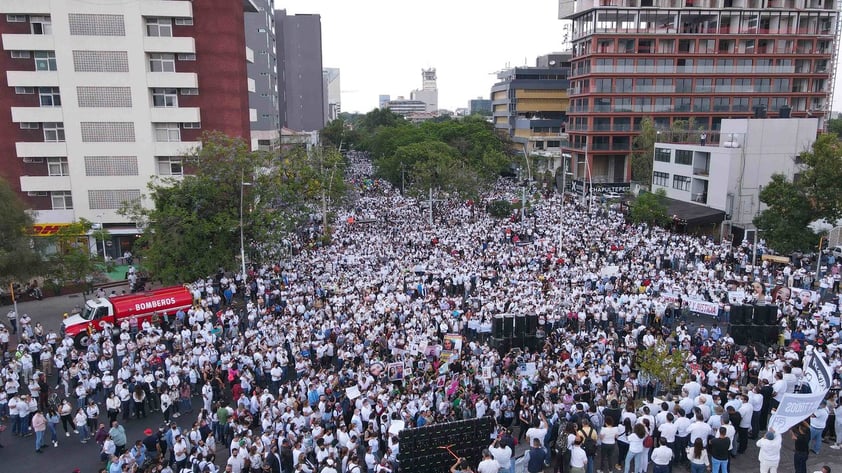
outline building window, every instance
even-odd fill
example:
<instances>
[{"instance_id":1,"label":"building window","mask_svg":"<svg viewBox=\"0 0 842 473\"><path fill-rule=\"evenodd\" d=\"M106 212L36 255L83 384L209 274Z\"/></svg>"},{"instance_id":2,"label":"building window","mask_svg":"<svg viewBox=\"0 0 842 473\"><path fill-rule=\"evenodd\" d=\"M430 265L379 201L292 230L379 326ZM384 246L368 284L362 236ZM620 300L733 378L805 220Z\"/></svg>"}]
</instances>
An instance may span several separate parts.
<instances>
[{"instance_id":1,"label":"building window","mask_svg":"<svg viewBox=\"0 0 842 473\"><path fill-rule=\"evenodd\" d=\"M673 188L678 190L685 191L690 191L691 178L686 176L674 175L673 178Z\"/></svg>"},{"instance_id":2,"label":"building window","mask_svg":"<svg viewBox=\"0 0 842 473\"><path fill-rule=\"evenodd\" d=\"M64 129L63 122L45 122L43 124L44 142L65 142L65 134Z\"/></svg>"},{"instance_id":3,"label":"building window","mask_svg":"<svg viewBox=\"0 0 842 473\"><path fill-rule=\"evenodd\" d=\"M196 54L194 53L182 53L177 55L177 59L180 61L196 61Z\"/></svg>"},{"instance_id":4,"label":"building window","mask_svg":"<svg viewBox=\"0 0 842 473\"><path fill-rule=\"evenodd\" d=\"M146 18L146 28L147 36L152 37L172 37L172 18Z\"/></svg>"},{"instance_id":5,"label":"building window","mask_svg":"<svg viewBox=\"0 0 842 473\"><path fill-rule=\"evenodd\" d=\"M72 13L68 15L70 34L74 36L125 36L125 31L124 16L116 14L90 14Z\"/></svg>"},{"instance_id":6,"label":"building window","mask_svg":"<svg viewBox=\"0 0 842 473\"><path fill-rule=\"evenodd\" d=\"M89 208L92 210L113 210L120 209L124 204L138 202L141 197L141 193L139 189L121 189L117 190L88 190Z\"/></svg>"},{"instance_id":7,"label":"building window","mask_svg":"<svg viewBox=\"0 0 842 473\"><path fill-rule=\"evenodd\" d=\"M83 142L135 142L134 122L81 122L81 136Z\"/></svg>"},{"instance_id":8,"label":"building window","mask_svg":"<svg viewBox=\"0 0 842 473\"><path fill-rule=\"evenodd\" d=\"M51 51L35 51L34 54L35 67L37 71L57 71L57 66L56 61L55 52Z\"/></svg>"},{"instance_id":9,"label":"building window","mask_svg":"<svg viewBox=\"0 0 842 473\"><path fill-rule=\"evenodd\" d=\"M138 161L136 156L85 156L85 166L86 176L136 176L139 174L138 169Z\"/></svg>"},{"instance_id":10,"label":"building window","mask_svg":"<svg viewBox=\"0 0 842 473\"><path fill-rule=\"evenodd\" d=\"M13 59L27 59L31 58L31 55L29 51L20 51L12 50L14 51L10 51L11 57Z\"/></svg>"},{"instance_id":11,"label":"building window","mask_svg":"<svg viewBox=\"0 0 842 473\"><path fill-rule=\"evenodd\" d=\"M689 150L676 150L675 155L675 163L683 165L692 165L693 155L693 151Z\"/></svg>"},{"instance_id":12,"label":"building window","mask_svg":"<svg viewBox=\"0 0 842 473\"><path fill-rule=\"evenodd\" d=\"M671 150L664 148L656 148L655 151L654 160L660 162L664 162L669 163L671 160Z\"/></svg>"},{"instance_id":13,"label":"building window","mask_svg":"<svg viewBox=\"0 0 842 473\"><path fill-rule=\"evenodd\" d=\"M155 138L157 142L181 142L179 123L157 123L155 126Z\"/></svg>"},{"instance_id":14,"label":"building window","mask_svg":"<svg viewBox=\"0 0 842 473\"><path fill-rule=\"evenodd\" d=\"M128 59L128 55L126 51L102 51L80 50L73 50L74 70L77 72L129 72Z\"/></svg>"},{"instance_id":15,"label":"building window","mask_svg":"<svg viewBox=\"0 0 842 473\"><path fill-rule=\"evenodd\" d=\"M199 89L197 88L181 88L180 91L181 95L199 95Z\"/></svg>"},{"instance_id":16,"label":"building window","mask_svg":"<svg viewBox=\"0 0 842 473\"><path fill-rule=\"evenodd\" d=\"M21 122L20 125L20 129L31 129L29 130L36 129L40 129L40 123L34 122Z\"/></svg>"},{"instance_id":17,"label":"building window","mask_svg":"<svg viewBox=\"0 0 842 473\"><path fill-rule=\"evenodd\" d=\"M82 108L130 108L132 104L131 90L130 87L109 87L79 86L77 89L77 96L78 106Z\"/></svg>"},{"instance_id":18,"label":"building window","mask_svg":"<svg viewBox=\"0 0 842 473\"><path fill-rule=\"evenodd\" d=\"M199 122L186 122L182 124L183 129L201 129L201 123Z\"/></svg>"},{"instance_id":19,"label":"building window","mask_svg":"<svg viewBox=\"0 0 842 473\"><path fill-rule=\"evenodd\" d=\"M27 95L36 93L34 87L15 87L15 94L22 95L26 94Z\"/></svg>"},{"instance_id":20,"label":"building window","mask_svg":"<svg viewBox=\"0 0 842 473\"><path fill-rule=\"evenodd\" d=\"M153 107L159 107L173 108L178 107L177 89L165 88L157 88L152 89Z\"/></svg>"},{"instance_id":21,"label":"building window","mask_svg":"<svg viewBox=\"0 0 842 473\"><path fill-rule=\"evenodd\" d=\"M154 53L149 55L149 66L151 72L175 72L175 58L173 54L165 53Z\"/></svg>"},{"instance_id":22,"label":"building window","mask_svg":"<svg viewBox=\"0 0 842 473\"><path fill-rule=\"evenodd\" d=\"M59 89L58 87L40 87L39 89L40 107L56 107L61 106L61 101Z\"/></svg>"},{"instance_id":23,"label":"building window","mask_svg":"<svg viewBox=\"0 0 842 473\"><path fill-rule=\"evenodd\" d=\"M175 25L180 26L193 26L193 19L191 18L175 18Z\"/></svg>"},{"instance_id":24,"label":"building window","mask_svg":"<svg viewBox=\"0 0 842 473\"><path fill-rule=\"evenodd\" d=\"M50 194L52 206L52 210L73 210L73 205L72 196L70 191L52 191Z\"/></svg>"},{"instance_id":25,"label":"building window","mask_svg":"<svg viewBox=\"0 0 842 473\"><path fill-rule=\"evenodd\" d=\"M668 184L669 177L669 173L654 171L653 174L653 185L657 186L666 187Z\"/></svg>"},{"instance_id":26,"label":"building window","mask_svg":"<svg viewBox=\"0 0 842 473\"><path fill-rule=\"evenodd\" d=\"M183 175L182 159L179 157L158 157L158 175Z\"/></svg>"},{"instance_id":27,"label":"building window","mask_svg":"<svg viewBox=\"0 0 842 473\"><path fill-rule=\"evenodd\" d=\"M27 16L25 15L6 15L6 21L9 23L23 23L27 22Z\"/></svg>"},{"instance_id":28,"label":"building window","mask_svg":"<svg viewBox=\"0 0 842 473\"><path fill-rule=\"evenodd\" d=\"M51 176L68 176L69 172L68 161L66 157L47 157L48 175Z\"/></svg>"},{"instance_id":29,"label":"building window","mask_svg":"<svg viewBox=\"0 0 842 473\"><path fill-rule=\"evenodd\" d=\"M50 16L30 16L31 31L33 35L51 35L52 33L51 20Z\"/></svg>"}]
</instances>

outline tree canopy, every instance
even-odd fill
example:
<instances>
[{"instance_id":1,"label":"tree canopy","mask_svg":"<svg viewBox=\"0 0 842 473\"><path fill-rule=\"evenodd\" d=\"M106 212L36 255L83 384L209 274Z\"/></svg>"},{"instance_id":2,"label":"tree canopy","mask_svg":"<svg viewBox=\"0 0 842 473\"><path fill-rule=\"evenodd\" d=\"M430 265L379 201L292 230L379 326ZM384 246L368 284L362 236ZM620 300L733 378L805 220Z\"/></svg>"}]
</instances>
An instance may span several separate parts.
<instances>
[{"instance_id":1,"label":"tree canopy","mask_svg":"<svg viewBox=\"0 0 842 473\"><path fill-rule=\"evenodd\" d=\"M842 218L842 196L839 191L839 184L842 180L842 144L838 135L830 132L819 136L811 148L800 154L801 167L797 182L793 182L785 176L780 174L773 175L772 180L760 192L760 201L768 206L754 219L754 223L761 232L769 247L784 254L795 250L812 251L818 238L809 227L812 222L820 220L835 222Z\"/></svg>"},{"instance_id":2,"label":"tree canopy","mask_svg":"<svg viewBox=\"0 0 842 473\"><path fill-rule=\"evenodd\" d=\"M267 241L280 241L285 233L295 229L311 212L320 208L329 200L328 188L336 202L344 188L341 184L344 168L337 150L326 151L315 158L302 148L296 148L281 155L260 151L251 151L243 140L231 138L219 133L203 135L201 148L184 157L185 168L194 172L180 179L170 178L151 182L148 187L152 208L136 206L121 211L146 228L138 244L146 267L154 276L168 283L182 282L213 273L220 267L233 268L240 267L240 222L247 257L258 251L266 252L268 247L258 245Z\"/></svg>"},{"instance_id":3,"label":"tree canopy","mask_svg":"<svg viewBox=\"0 0 842 473\"><path fill-rule=\"evenodd\" d=\"M21 281L38 274L42 260L31 244L32 238L30 234L34 220L26 210L26 205L17 195L6 180L0 178L0 281L4 286L8 283L14 281Z\"/></svg>"},{"instance_id":4,"label":"tree canopy","mask_svg":"<svg viewBox=\"0 0 842 473\"><path fill-rule=\"evenodd\" d=\"M357 122L360 135L360 148L369 152L374 160L377 175L389 181L399 189L404 185L409 192L426 193L430 186L459 196L475 196L489 183L493 181L511 162L507 143L494 132L492 125L479 116L426 122L416 126L388 110L379 109L368 113Z\"/></svg>"},{"instance_id":5,"label":"tree canopy","mask_svg":"<svg viewBox=\"0 0 842 473\"><path fill-rule=\"evenodd\" d=\"M647 192L640 193L630 206L629 219L635 223L645 223L653 225L663 225L668 221L667 206L665 201L666 195L664 189L658 189L655 193Z\"/></svg>"}]
</instances>

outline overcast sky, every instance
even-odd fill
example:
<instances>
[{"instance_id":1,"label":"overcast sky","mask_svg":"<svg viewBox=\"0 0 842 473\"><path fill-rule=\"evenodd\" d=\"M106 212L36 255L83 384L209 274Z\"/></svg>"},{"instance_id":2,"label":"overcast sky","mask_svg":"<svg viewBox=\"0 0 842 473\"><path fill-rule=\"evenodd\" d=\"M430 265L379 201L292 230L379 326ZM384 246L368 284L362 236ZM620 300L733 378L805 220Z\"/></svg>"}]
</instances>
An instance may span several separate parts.
<instances>
[{"instance_id":1,"label":"overcast sky","mask_svg":"<svg viewBox=\"0 0 842 473\"><path fill-rule=\"evenodd\" d=\"M421 87L421 68L437 68L440 108L453 109L467 106L468 100L481 96L488 99L491 85L496 81L495 72L505 67L508 62L513 66L535 65L535 57L561 49L563 21L557 19L558 0L276 0L275 8L287 10L288 14L313 13L322 15L323 67L337 67L341 69L342 110L365 112L377 107L379 94L408 97L411 91Z\"/></svg>"},{"instance_id":2,"label":"overcast sky","mask_svg":"<svg viewBox=\"0 0 842 473\"><path fill-rule=\"evenodd\" d=\"M558 0L276 0L276 8L287 10L289 14L316 13L322 15L323 67L337 67L341 69L342 109L349 112L366 112L377 106L379 94L409 97L411 91L421 87L421 68L437 68L439 96L439 107L452 110L467 106L468 100L479 97L488 98L491 86L496 80L495 72L508 66L535 65L535 58L544 54L561 50L563 21L557 19ZM842 111L842 75L836 74L837 83L833 110Z\"/></svg>"}]
</instances>

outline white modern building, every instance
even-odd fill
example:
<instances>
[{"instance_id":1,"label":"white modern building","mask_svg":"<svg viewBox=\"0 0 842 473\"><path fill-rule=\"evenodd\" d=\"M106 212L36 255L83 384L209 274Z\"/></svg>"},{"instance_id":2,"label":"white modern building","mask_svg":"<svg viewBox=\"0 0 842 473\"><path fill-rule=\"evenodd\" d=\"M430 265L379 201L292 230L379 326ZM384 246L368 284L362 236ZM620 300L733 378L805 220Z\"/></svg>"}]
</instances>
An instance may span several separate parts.
<instances>
[{"instance_id":1,"label":"white modern building","mask_svg":"<svg viewBox=\"0 0 842 473\"><path fill-rule=\"evenodd\" d=\"M654 148L652 186L653 191L663 189L668 197L675 200L707 207L724 212L725 218L734 227L744 231L753 229L752 219L764 208L759 200L759 193L770 180L773 174L780 173L795 180L799 171L798 156L811 147L817 136L819 122L817 118L763 118L757 119L723 119L721 130L715 142L678 143L670 142L666 134L660 134Z\"/></svg>"},{"instance_id":2,"label":"white modern building","mask_svg":"<svg viewBox=\"0 0 842 473\"><path fill-rule=\"evenodd\" d=\"M5 82L0 98L0 171L33 211L37 224L53 228L83 219L102 224L113 235L108 256L120 256L139 230L117 211L126 203L140 201L151 178L183 175L182 155L199 145L201 132L215 130L248 140L254 110L249 108L249 91L254 92L254 82L247 77L247 63L253 60L253 52L245 46L244 13L257 11L251 0L162 1L86 0L0 0L0 37L4 59L0 60Z\"/></svg>"},{"instance_id":3,"label":"white modern building","mask_svg":"<svg viewBox=\"0 0 842 473\"><path fill-rule=\"evenodd\" d=\"M422 69L422 88L412 91L410 96L411 100L423 102L425 105L425 112L436 112L438 109L438 97L436 68L431 68L429 69Z\"/></svg>"}]
</instances>

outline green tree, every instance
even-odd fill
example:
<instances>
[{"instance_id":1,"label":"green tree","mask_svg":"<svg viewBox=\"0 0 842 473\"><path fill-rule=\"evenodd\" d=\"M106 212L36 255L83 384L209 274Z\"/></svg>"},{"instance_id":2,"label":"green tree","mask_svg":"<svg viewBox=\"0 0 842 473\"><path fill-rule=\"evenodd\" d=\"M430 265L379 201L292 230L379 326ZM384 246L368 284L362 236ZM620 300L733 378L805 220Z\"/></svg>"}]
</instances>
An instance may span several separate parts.
<instances>
[{"instance_id":1,"label":"green tree","mask_svg":"<svg viewBox=\"0 0 842 473\"><path fill-rule=\"evenodd\" d=\"M663 189L658 189L655 193L647 192L640 193L630 206L629 219L635 223L646 223L652 225L663 225L667 223L669 219L667 211L666 194Z\"/></svg>"},{"instance_id":2,"label":"green tree","mask_svg":"<svg viewBox=\"0 0 842 473\"><path fill-rule=\"evenodd\" d=\"M644 117L641 121L641 132L633 139L632 168L632 180L647 186L651 185L651 181L653 169L653 160L654 148L658 135L653 119L650 117Z\"/></svg>"},{"instance_id":3,"label":"green tree","mask_svg":"<svg viewBox=\"0 0 842 473\"><path fill-rule=\"evenodd\" d=\"M42 260L38 253L33 249L31 232L33 221L24 204L5 179L0 178L0 282L6 288L11 281L24 281L30 277L38 274Z\"/></svg>"},{"instance_id":4,"label":"green tree","mask_svg":"<svg viewBox=\"0 0 842 473\"><path fill-rule=\"evenodd\" d=\"M804 187L794 184L781 174L774 174L769 184L764 187L760 193L760 200L768 206L752 221L761 232L769 247L786 254L796 250L810 250L818 239L808 226L816 218L811 205L812 200L806 193Z\"/></svg>"},{"instance_id":5,"label":"green tree","mask_svg":"<svg viewBox=\"0 0 842 473\"><path fill-rule=\"evenodd\" d=\"M355 148L360 144L360 137L359 133L346 123L344 119L340 117L328 123L320 132L320 137L322 145L326 147L331 147L343 151Z\"/></svg>"},{"instance_id":6,"label":"green tree","mask_svg":"<svg viewBox=\"0 0 842 473\"><path fill-rule=\"evenodd\" d=\"M670 392L687 381L689 373L683 351L676 349L670 351L670 347L661 340L651 347L640 349L635 353L635 364L642 374L655 381L661 389Z\"/></svg>"},{"instance_id":7,"label":"green tree","mask_svg":"<svg viewBox=\"0 0 842 473\"><path fill-rule=\"evenodd\" d=\"M90 250L88 235L92 227L92 222L82 219L69 225L61 227L56 234L47 238L50 247L47 252L44 276L46 285L56 293L67 284L76 284L83 283L88 277L92 277L99 271L98 264L99 260L96 254Z\"/></svg>"},{"instance_id":8,"label":"green tree","mask_svg":"<svg viewBox=\"0 0 842 473\"><path fill-rule=\"evenodd\" d=\"M842 138L842 119L838 118L834 118L836 119L831 119L827 120L827 128L828 132L836 135Z\"/></svg>"},{"instance_id":9,"label":"green tree","mask_svg":"<svg viewBox=\"0 0 842 473\"><path fill-rule=\"evenodd\" d=\"M801 154L801 158L805 167L801 173L801 177L798 184L806 193L812 205L814 219L824 219L829 222L834 222L842 218L842 192L840 192L840 183L842 183L842 144L838 135L827 133L819 135L810 150Z\"/></svg>"},{"instance_id":10,"label":"green tree","mask_svg":"<svg viewBox=\"0 0 842 473\"><path fill-rule=\"evenodd\" d=\"M340 202L344 187L344 162L336 148L310 151L298 146L278 156L260 151L252 151L242 139L229 137L217 132L203 135L201 148L184 157L185 167L195 172L180 179L166 179L149 183L149 196L154 206L146 209L136 205L122 209L122 213L145 227L145 231L138 244L145 268L156 278L169 283L178 283L213 274L219 268L241 268L241 232L246 259L275 258L282 250L273 243L280 241L303 222L309 214L325 209L328 204Z\"/></svg>"}]
</instances>

